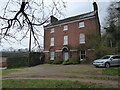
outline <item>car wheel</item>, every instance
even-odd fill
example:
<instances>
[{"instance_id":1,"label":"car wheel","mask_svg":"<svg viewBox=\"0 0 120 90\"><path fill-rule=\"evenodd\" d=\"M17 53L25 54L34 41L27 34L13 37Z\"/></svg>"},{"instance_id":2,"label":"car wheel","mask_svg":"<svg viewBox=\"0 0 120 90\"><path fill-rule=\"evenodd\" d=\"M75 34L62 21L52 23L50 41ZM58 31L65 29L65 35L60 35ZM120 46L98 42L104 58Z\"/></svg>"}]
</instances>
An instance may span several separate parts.
<instances>
[{"instance_id":1,"label":"car wheel","mask_svg":"<svg viewBox=\"0 0 120 90\"><path fill-rule=\"evenodd\" d=\"M110 68L110 64L109 63L105 63L105 66L106 68Z\"/></svg>"},{"instance_id":2,"label":"car wheel","mask_svg":"<svg viewBox=\"0 0 120 90\"><path fill-rule=\"evenodd\" d=\"M100 66L95 66L97 68Z\"/></svg>"}]
</instances>

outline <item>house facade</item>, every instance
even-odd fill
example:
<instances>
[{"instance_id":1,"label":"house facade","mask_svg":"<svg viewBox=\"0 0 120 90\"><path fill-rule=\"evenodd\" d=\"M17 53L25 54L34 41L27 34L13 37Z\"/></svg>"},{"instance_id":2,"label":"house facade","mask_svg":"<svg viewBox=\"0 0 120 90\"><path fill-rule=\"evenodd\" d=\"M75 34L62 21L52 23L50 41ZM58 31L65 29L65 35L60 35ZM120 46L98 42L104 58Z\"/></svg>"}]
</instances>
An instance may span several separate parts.
<instances>
[{"instance_id":1,"label":"house facade","mask_svg":"<svg viewBox=\"0 0 120 90\"><path fill-rule=\"evenodd\" d=\"M86 13L79 15L71 17L65 19L59 20L53 16L51 16L51 21L49 25L44 26L44 45L45 61L47 62L49 60L53 60L57 58L63 61L65 61L69 59L70 58L75 58L81 61L84 60L86 60L93 59L94 55L94 43L96 43L97 38L100 37L100 25L99 21L98 12L97 4L94 2L93 4L94 10L88 13Z\"/></svg>"}]
</instances>

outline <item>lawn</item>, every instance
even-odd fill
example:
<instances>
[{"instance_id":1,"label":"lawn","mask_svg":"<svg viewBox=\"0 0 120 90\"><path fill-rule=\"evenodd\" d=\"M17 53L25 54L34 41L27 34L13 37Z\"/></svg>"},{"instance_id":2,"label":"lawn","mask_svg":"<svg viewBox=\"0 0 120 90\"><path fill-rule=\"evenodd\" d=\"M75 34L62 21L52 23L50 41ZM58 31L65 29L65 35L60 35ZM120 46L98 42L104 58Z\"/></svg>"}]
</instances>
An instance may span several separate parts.
<instances>
[{"instance_id":1,"label":"lawn","mask_svg":"<svg viewBox=\"0 0 120 90\"><path fill-rule=\"evenodd\" d=\"M3 70L2 69L3 77L8 75L26 75L24 76L16 76L19 77L23 77L28 78L26 79L12 79L6 78L9 80L3 80L3 88L111 88L115 87L114 88L118 87L118 84L114 84L108 83L110 84L104 83L90 83L93 82L95 80L101 80L113 82L117 82L119 79L118 75L120 75L120 67L102 68L95 68L94 66L90 65L83 64L73 65L58 65L42 64L44 65L40 65L33 67L29 67L19 68L7 69ZM33 78L45 77L50 78L64 78L77 79L81 79L88 80L86 79L92 80L89 82L81 82L80 80L78 81L70 81L62 79L56 80L57 79L50 80L34 79L27 79L30 78L30 77ZM13 76L12 78L14 78Z\"/></svg>"},{"instance_id":2,"label":"lawn","mask_svg":"<svg viewBox=\"0 0 120 90\"><path fill-rule=\"evenodd\" d=\"M85 83L77 81L62 80L39 80L33 79L35 80L23 79L17 79L15 80L3 80L2 85L3 83L3 88L113 88L118 86L114 85L110 85L102 84L91 83L87 83L83 82Z\"/></svg>"},{"instance_id":3,"label":"lawn","mask_svg":"<svg viewBox=\"0 0 120 90\"><path fill-rule=\"evenodd\" d=\"M106 68L102 70L102 74L109 75L120 75L120 67L112 67L110 68Z\"/></svg>"},{"instance_id":4,"label":"lawn","mask_svg":"<svg viewBox=\"0 0 120 90\"><path fill-rule=\"evenodd\" d=\"M29 67L24 68L26 67L19 67L21 68L17 68L5 69L1 70L3 75L10 74L10 73L19 72L23 70L28 68Z\"/></svg>"}]
</instances>

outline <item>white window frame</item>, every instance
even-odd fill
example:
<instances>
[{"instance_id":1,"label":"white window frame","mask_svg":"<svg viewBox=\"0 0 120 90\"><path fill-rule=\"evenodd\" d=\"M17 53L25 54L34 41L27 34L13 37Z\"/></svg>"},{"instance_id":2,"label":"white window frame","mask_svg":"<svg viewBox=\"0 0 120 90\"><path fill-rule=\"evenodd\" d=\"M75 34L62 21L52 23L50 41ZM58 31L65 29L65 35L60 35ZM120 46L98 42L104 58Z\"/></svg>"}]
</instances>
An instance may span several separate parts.
<instances>
[{"instance_id":1,"label":"white window frame","mask_svg":"<svg viewBox=\"0 0 120 90\"><path fill-rule=\"evenodd\" d=\"M55 52L51 51L53 52L50 52L50 60L54 60L55 58Z\"/></svg>"},{"instance_id":2,"label":"white window frame","mask_svg":"<svg viewBox=\"0 0 120 90\"><path fill-rule=\"evenodd\" d=\"M85 44L85 34L84 33L80 33L80 44Z\"/></svg>"},{"instance_id":3,"label":"white window frame","mask_svg":"<svg viewBox=\"0 0 120 90\"><path fill-rule=\"evenodd\" d=\"M54 33L55 31L54 27L53 29L52 27L50 30L50 33Z\"/></svg>"},{"instance_id":4,"label":"white window frame","mask_svg":"<svg viewBox=\"0 0 120 90\"><path fill-rule=\"evenodd\" d=\"M64 40L63 45L68 45L68 36L64 36Z\"/></svg>"},{"instance_id":5,"label":"white window frame","mask_svg":"<svg viewBox=\"0 0 120 90\"><path fill-rule=\"evenodd\" d=\"M50 46L54 46L54 38L53 36L50 40Z\"/></svg>"},{"instance_id":6,"label":"white window frame","mask_svg":"<svg viewBox=\"0 0 120 90\"><path fill-rule=\"evenodd\" d=\"M79 28L81 28L85 27L85 23L83 22L79 22Z\"/></svg>"},{"instance_id":7,"label":"white window frame","mask_svg":"<svg viewBox=\"0 0 120 90\"><path fill-rule=\"evenodd\" d=\"M63 31L69 30L68 29L68 25L66 25L63 27Z\"/></svg>"},{"instance_id":8,"label":"white window frame","mask_svg":"<svg viewBox=\"0 0 120 90\"><path fill-rule=\"evenodd\" d=\"M80 50L80 57L80 61L86 60L86 50L83 51L85 51L84 55L82 52L83 50ZM83 60L81 57L84 57Z\"/></svg>"}]
</instances>

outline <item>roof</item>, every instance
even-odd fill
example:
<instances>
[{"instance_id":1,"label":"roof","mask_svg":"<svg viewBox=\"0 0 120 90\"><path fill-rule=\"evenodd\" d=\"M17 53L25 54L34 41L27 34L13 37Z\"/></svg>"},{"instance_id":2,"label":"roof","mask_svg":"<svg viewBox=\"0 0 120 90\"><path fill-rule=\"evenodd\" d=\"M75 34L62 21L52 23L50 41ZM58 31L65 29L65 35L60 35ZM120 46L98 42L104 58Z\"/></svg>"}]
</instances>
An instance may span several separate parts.
<instances>
[{"instance_id":1,"label":"roof","mask_svg":"<svg viewBox=\"0 0 120 90\"><path fill-rule=\"evenodd\" d=\"M65 19L59 20L54 23L51 23L43 27L47 27L56 25L65 23L69 22L83 19L95 16L95 12L93 11L88 13L78 15L76 16L70 17Z\"/></svg>"}]
</instances>

